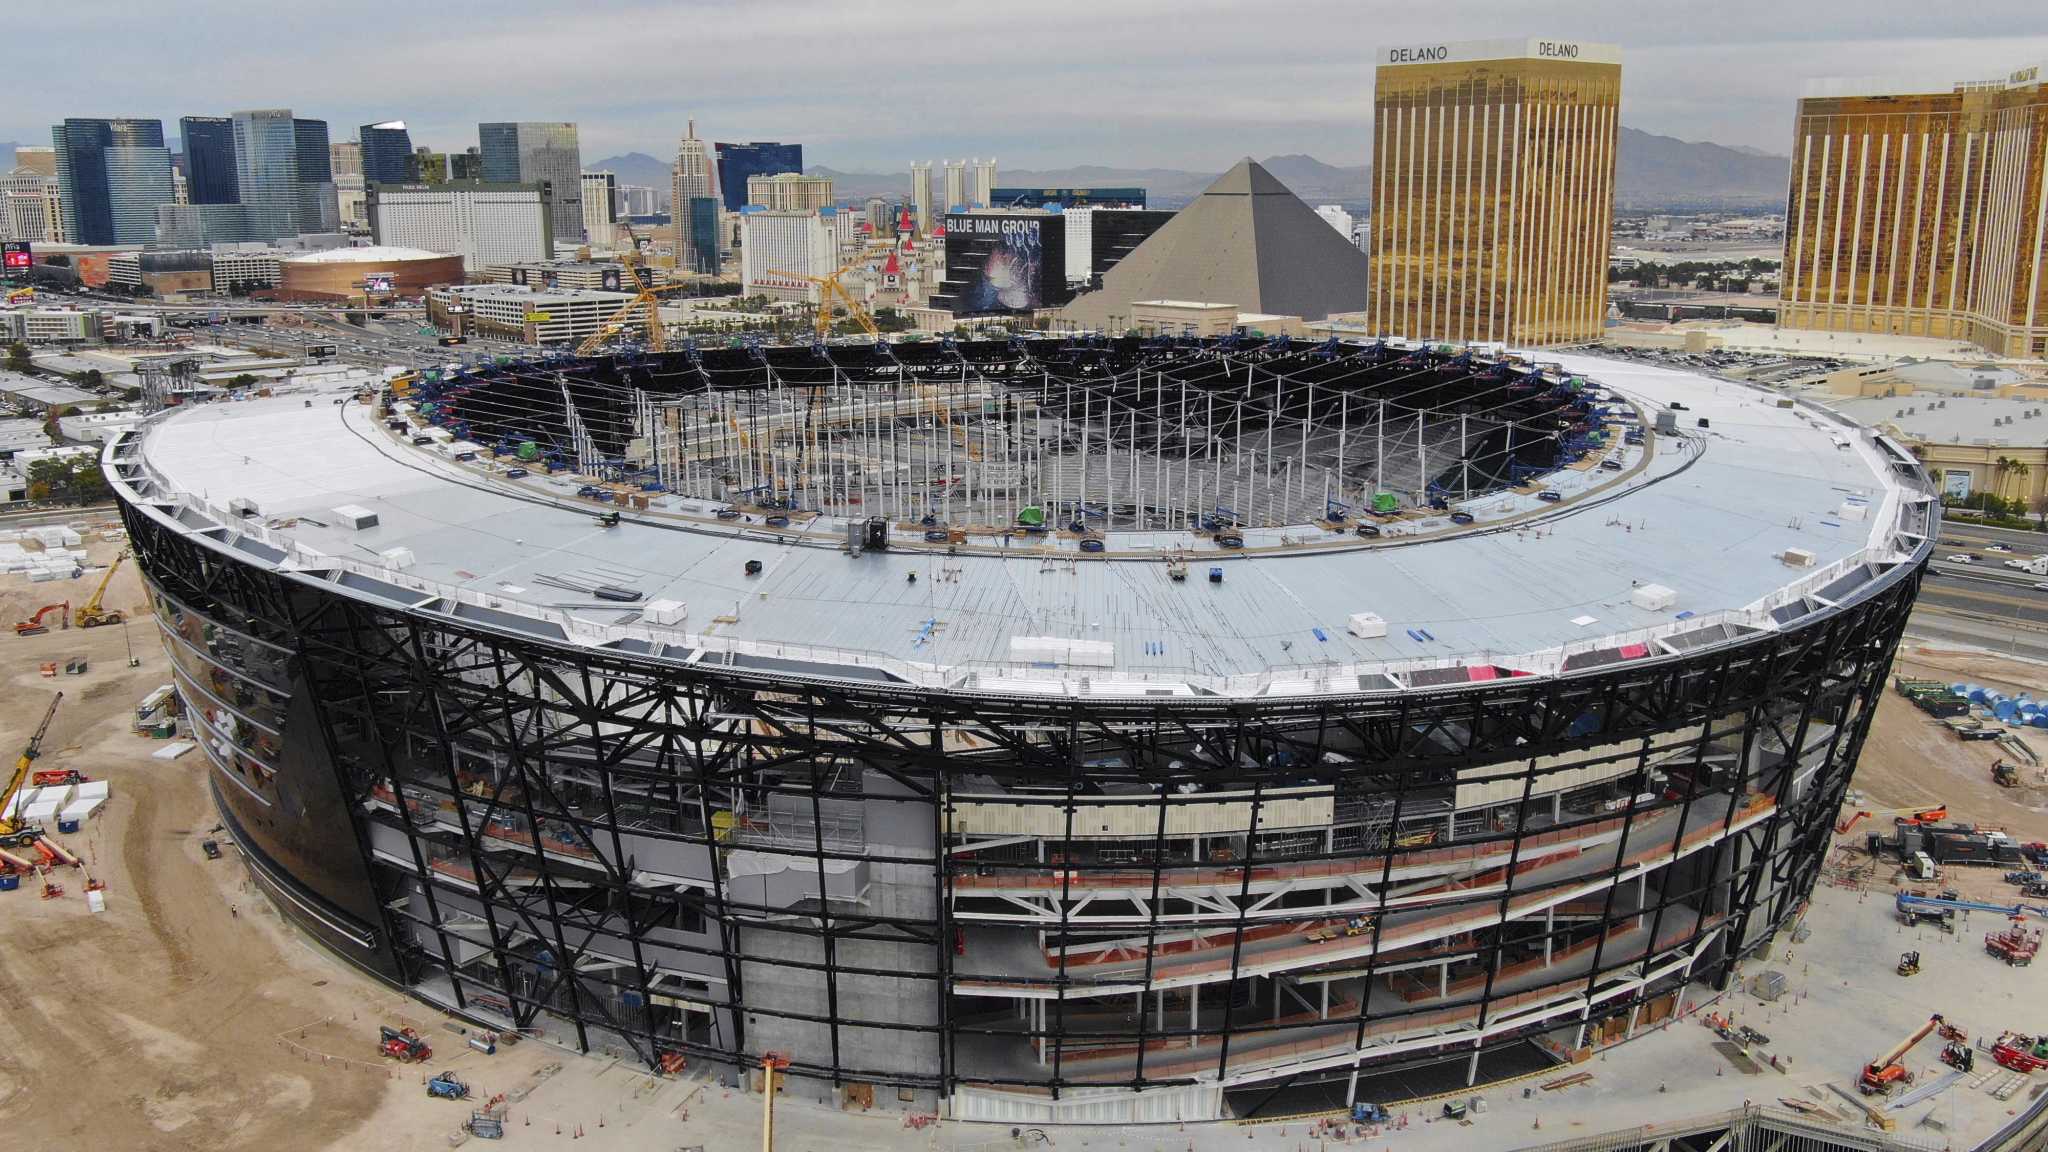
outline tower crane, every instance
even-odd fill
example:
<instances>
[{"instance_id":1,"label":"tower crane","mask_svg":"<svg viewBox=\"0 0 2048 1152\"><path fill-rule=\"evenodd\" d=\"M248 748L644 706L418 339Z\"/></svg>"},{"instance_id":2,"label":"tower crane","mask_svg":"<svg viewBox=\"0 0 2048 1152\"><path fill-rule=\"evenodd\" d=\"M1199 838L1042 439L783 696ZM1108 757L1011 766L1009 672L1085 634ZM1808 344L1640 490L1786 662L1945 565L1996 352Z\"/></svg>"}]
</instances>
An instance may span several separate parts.
<instances>
[{"instance_id":1,"label":"tower crane","mask_svg":"<svg viewBox=\"0 0 2048 1152\"><path fill-rule=\"evenodd\" d=\"M810 283L818 289L819 297L815 319L816 339L821 343L830 337L835 298L851 319L870 336L879 336L879 330L871 314L839 281L840 276L860 265L863 261L855 261L839 268L827 276L817 276L769 269L769 274L788 277Z\"/></svg>"},{"instance_id":2,"label":"tower crane","mask_svg":"<svg viewBox=\"0 0 2048 1152\"><path fill-rule=\"evenodd\" d=\"M575 354L583 356L595 354L610 339L637 323L644 327L647 347L656 352L666 351L666 331L659 314L660 297L681 290L688 285L678 284L652 287L644 273L644 264L638 252L639 240L629 221L620 221L628 242L628 250L620 255L620 262L632 279L635 297L607 319L598 331L577 345Z\"/></svg>"},{"instance_id":3,"label":"tower crane","mask_svg":"<svg viewBox=\"0 0 2048 1152\"><path fill-rule=\"evenodd\" d=\"M41 745L64 695L59 691L52 700L42 719L16 761L4 792L0 792L0 846L27 847L40 838L42 829L19 819L13 810L14 800L41 751Z\"/></svg>"},{"instance_id":4,"label":"tower crane","mask_svg":"<svg viewBox=\"0 0 2048 1152\"><path fill-rule=\"evenodd\" d=\"M89 598L76 610L75 623L78 628L89 628L122 623L125 619L125 614L118 610L107 610L102 608L102 601L113 577L122 563L129 555L124 549L114 560Z\"/></svg>"}]
</instances>

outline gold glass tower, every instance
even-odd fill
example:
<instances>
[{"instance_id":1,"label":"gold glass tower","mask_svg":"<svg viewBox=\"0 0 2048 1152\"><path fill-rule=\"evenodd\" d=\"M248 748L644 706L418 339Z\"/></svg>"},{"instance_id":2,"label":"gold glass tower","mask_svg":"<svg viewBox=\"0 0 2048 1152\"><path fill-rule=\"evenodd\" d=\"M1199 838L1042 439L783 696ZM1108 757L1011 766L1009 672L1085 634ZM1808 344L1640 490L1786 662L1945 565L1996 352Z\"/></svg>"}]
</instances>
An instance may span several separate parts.
<instances>
[{"instance_id":1,"label":"gold glass tower","mask_svg":"<svg viewBox=\"0 0 2048 1152\"><path fill-rule=\"evenodd\" d=\"M2048 225L2048 181L2043 178L2048 151L2048 66L2020 69L2002 80L1955 84L1949 91L1849 94L1839 82L1822 82L1799 104L1787 212L1785 265L1781 274L1780 323L1784 327L1960 339L2006 356L2048 355L2048 267L2044 267L2044 225Z\"/></svg>"},{"instance_id":2,"label":"gold glass tower","mask_svg":"<svg viewBox=\"0 0 2048 1152\"><path fill-rule=\"evenodd\" d=\"M1421 339L1537 346L1597 340L1604 321L1621 69L1616 46L1533 39L1421 45L1382 50L1377 70L1373 162L1371 323L1378 332Z\"/></svg>"}]
</instances>

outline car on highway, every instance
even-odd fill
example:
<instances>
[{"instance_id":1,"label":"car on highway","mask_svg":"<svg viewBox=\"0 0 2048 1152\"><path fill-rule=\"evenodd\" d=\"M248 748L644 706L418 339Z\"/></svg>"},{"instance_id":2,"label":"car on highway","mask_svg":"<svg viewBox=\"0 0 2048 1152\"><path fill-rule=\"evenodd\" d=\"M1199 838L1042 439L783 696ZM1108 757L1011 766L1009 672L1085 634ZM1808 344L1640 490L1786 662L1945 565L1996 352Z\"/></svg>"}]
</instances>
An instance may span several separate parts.
<instances>
[{"instance_id":1,"label":"car on highway","mask_svg":"<svg viewBox=\"0 0 2048 1152\"><path fill-rule=\"evenodd\" d=\"M2033 589L2039 591L2048 591L2048 582L2041 582L2033 584Z\"/></svg>"},{"instance_id":2,"label":"car on highway","mask_svg":"<svg viewBox=\"0 0 2048 1152\"><path fill-rule=\"evenodd\" d=\"M2007 553L2014 550L2009 545L1999 542L1993 542L1984 546L1984 551L1991 552Z\"/></svg>"},{"instance_id":3,"label":"car on highway","mask_svg":"<svg viewBox=\"0 0 2048 1152\"><path fill-rule=\"evenodd\" d=\"M1966 553L1957 553L1948 555L1943 558L1945 562L1957 564L1970 564L1974 562L1975 557Z\"/></svg>"}]
</instances>

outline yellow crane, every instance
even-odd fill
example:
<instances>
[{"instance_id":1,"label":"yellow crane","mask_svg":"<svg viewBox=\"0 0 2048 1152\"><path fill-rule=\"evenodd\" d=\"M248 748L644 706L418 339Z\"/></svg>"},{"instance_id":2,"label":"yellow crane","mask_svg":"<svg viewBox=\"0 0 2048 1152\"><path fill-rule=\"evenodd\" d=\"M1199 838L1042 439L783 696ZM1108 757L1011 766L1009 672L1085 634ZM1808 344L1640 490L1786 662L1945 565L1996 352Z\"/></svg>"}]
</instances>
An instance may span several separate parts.
<instances>
[{"instance_id":1,"label":"yellow crane","mask_svg":"<svg viewBox=\"0 0 2048 1152\"><path fill-rule=\"evenodd\" d=\"M59 691L50 704L41 722L18 757L4 792L0 792L0 845L15 847L27 847L41 835L41 829L19 819L12 811L12 804L22 784L28 777L34 762L39 757L42 743L63 696Z\"/></svg>"},{"instance_id":2,"label":"yellow crane","mask_svg":"<svg viewBox=\"0 0 2048 1152\"><path fill-rule=\"evenodd\" d=\"M77 627L88 628L123 623L126 615L117 609L102 609L102 602L106 591L114 575L128 554L125 550L120 553L109 567L89 599L79 606L76 612L74 622Z\"/></svg>"},{"instance_id":3,"label":"yellow crane","mask_svg":"<svg viewBox=\"0 0 2048 1152\"><path fill-rule=\"evenodd\" d=\"M863 305L838 281L845 273L861 265L865 261L854 261L823 277L769 269L769 274L788 277L808 282L817 288L819 296L815 318L816 339L822 342L830 337L835 299L848 316L870 336L879 336L879 330L872 317Z\"/></svg>"},{"instance_id":4,"label":"yellow crane","mask_svg":"<svg viewBox=\"0 0 2048 1152\"><path fill-rule=\"evenodd\" d=\"M598 331L580 343L575 350L577 355L592 355L602 348L606 342L636 323L644 327L647 347L656 352L666 351L666 331L659 314L660 297L684 289L688 285L678 284L652 287L643 272L643 263L638 250L639 241L629 222L621 221L628 243L628 250L620 255L620 262L632 278L635 297L605 321Z\"/></svg>"}]
</instances>

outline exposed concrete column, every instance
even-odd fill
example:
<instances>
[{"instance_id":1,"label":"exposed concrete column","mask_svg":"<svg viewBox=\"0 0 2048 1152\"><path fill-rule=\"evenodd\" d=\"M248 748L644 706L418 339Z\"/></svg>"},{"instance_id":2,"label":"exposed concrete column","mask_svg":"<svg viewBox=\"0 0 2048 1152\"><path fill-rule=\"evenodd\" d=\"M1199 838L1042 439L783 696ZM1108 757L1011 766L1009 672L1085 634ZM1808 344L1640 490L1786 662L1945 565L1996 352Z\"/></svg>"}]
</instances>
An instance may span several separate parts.
<instances>
[{"instance_id":1,"label":"exposed concrete column","mask_svg":"<svg viewBox=\"0 0 2048 1152\"><path fill-rule=\"evenodd\" d=\"M1545 908L1544 968L1549 968L1552 964L1554 941L1554 930L1555 904Z\"/></svg>"},{"instance_id":2,"label":"exposed concrete column","mask_svg":"<svg viewBox=\"0 0 2048 1152\"><path fill-rule=\"evenodd\" d=\"M1269 978L1273 989L1273 1015L1276 1020L1281 1014L1281 1007L1282 985L1280 977L1276 975Z\"/></svg>"},{"instance_id":3,"label":"exposed concrete column","mask_svg":"<svg viewBox=\"0 0 2048 1152\"><path fill-rule=\"evenodd\" d=\"M1439 963L1439 997L1448 997L1448 973L1449 961Z\"/></svg>"},{"instance_id":4,"label":"exposed concrete column","mask_svg":"<svg viewBox=\"0 0 2048 1152\"><path fill-rule=\"evenodd\" d=\"M1356 1059L1349 1074L1345 1107L1347 1111L1352 1107L1356 1100L1356 1092L1358 1076L1358 1064Z\"/></svg>"},{"instance_id":5,"label":"exposed concrete column","mask_svg":"<svg viewBox=\"0 0 2048 1152\"><path fill-rule=\"evenodd\" d=\"M1155 1030L1163 1032L1166 1027L1164 989L1155 991L1156 1013L1156 1021Z\"/></svg>"},{"instance_id":6,"label":"exposed concrete column","mask_svg":"<svg viewBox=\"0 0 2048 1152\"><path fill-rule=\"evenodd\" d=\"M1046 1000L1037 998L1034 1011L1035 1019L1034 1029L1037 1034L1037 1047L1038 1063L1041 1068L1047 1064L1046 1053L1048 1045L1048 1039L1044 1034L1046 1019Z\"/></svg>"},{"instance_id":7,"label":"exposed concrete column","mask_svg":"<svg viewBox=\"0 0 2048 1152\"><path fill-rule=\"evenodd\" d=\"M1468 1066L1466 1086L1471 1087L1475 1084L1479 1067L1481 1050L1476 1044L1468 1062Z\"/></svg>"},{"instance_id":8,"label":"exposed concrete column","mask_svg":"<svg viewBox=\"0 0 2048 1152\"><path fill-rule=\"evenodd\" d=\"M1327 1019L1329 1014L1330 980L1323 980L1321 984L1321 1005L1319 1015L1321 1019Z\"/></svg>"},{"instance_id":9,"label":"exposed concrete column","mask_svg":"<svg viewBox=\"0 0 2048 1152\"><path fill-rule=\"evenodd\" d=\"M1199 990L1200 984L1190 984L1189 989L1190 1000L1189 1009L1189 1022L1190 1036L1188 1042L1188 1047L1193 1048L1197 1046L1199 1037L1195 1033L1198 1028Z\"/></svg>"},{"instance_id":10,"label":"exposed concrete column","mask_svg":"<svg viewBox=\"0 0 2048 1152\"><path fill-rule=\"evenodd\" d=\"M1559 790L1551 793L1551 815L1553 824L1561 823L1561 800L1563 792Z\"/></svg>"}]
</instances>

